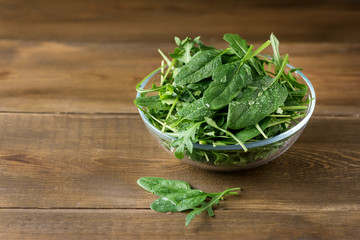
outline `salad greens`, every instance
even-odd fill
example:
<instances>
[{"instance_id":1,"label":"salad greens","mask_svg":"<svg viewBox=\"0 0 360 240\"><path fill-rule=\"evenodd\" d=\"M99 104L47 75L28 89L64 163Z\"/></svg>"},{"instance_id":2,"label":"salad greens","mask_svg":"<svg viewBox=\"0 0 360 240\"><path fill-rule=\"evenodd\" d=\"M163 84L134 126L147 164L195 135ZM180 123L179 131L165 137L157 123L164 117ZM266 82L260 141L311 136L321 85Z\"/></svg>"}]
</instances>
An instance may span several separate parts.
<instances>
[{"instance_id":1,"label":"salad greens","mask_svg":"<svg viewBox=\"0 0 360 240\"><path fill-rule=\"evenodd\" d=\"M159 51L163 59L161 66L153 72L160 71L160 80L159 85L154 84L148 89L144 89L140 86L150 75L136 85L136 89L141 95L134 100L135 104L148 118L151 124L163 132L177 139L171 143L171 147L176 149L175 156L180 159L186 154L197 154L207 158L207 153L194 153L193 143L212 145L240 145L246 153L247 149L245 143L258 141L275 136L287 130L296 119L304 117L309 100L306 100L307 86L298 82L293 74L297 69L285 70L289 58L288 54L281 56L279 50L279 42L273 33L270 38L256 50L238 35L229 33L224 35L224 40L229 43L229 47L223 50L204 45L198 37L194 39L188 38L181 40L175 36L176 49L167 56L160 50ZM225 155L211 153L217 162L224 162ZM270 44L274 55L260 55Z\"/></svg>"},{"instance_id":2,"label":"salad greens","mask_svg":"<svg viewBox=\"0 0 360 240\"><path fill-rule=\"evenodd\" d=\"M238 192L233 192L241 190L240 188L230 188L218 193L206 193L199 190L191 189L190 185L187 182L154 177L141 177L137 182L143 189L161 197L153 202L150 206L151 209L158 212L179 212L187 210L192 210L186 217L186 221L185 225L188 226L191 220L197 215L199 215L206 210L210 216L214 216L213 206L219 204L219 200L223 200L223 196L228 195L238 195Z\"/></svg>"}]
</instances>

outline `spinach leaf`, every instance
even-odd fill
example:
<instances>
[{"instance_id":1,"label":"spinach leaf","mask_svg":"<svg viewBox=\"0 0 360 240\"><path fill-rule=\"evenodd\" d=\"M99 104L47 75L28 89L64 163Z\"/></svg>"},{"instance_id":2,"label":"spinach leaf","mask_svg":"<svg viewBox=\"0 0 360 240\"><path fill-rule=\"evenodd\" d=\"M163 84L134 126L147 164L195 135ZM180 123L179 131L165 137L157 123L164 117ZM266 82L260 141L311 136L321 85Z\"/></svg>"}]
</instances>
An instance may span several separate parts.
<instances>
[{"instance_id":1,"label":"spinach leaf","mask_svg":"<svg viewBox=\"0 0 360 240\"><path fill-rule=\"evenodd\" d=\"M204 117L208 117L212 116L215 112L205 107L203 100L203 98L200 98L195 101L188 104L178 111L179 116L184 119L192 120L196 121L200 121L204 119Z\"/></svg>"},{"instance_id":2,"label":"spinach leaf","mask_svg":"<svg viewBox=\"0 0 360 240\"><path fill-rule=\"evenodd\" d=\"M215 68L221 64L221 55L219 50L208 50L204 51L201 51L194 55L188 63L181 68L179 72L174 79L174 83L179 86L183 86L190 83L195 83L204 79L211 76Z\"/></svg>"},{"instance_id":3,"label":"spinach leaf","mask_svg":"<svg viewBox=\"0 0 360 240\"><path fill-rule=\"evenodd\" d=\"M238 63L232 63L221 65L215 69L213 76L214 81L212 82L204 93L204 103L206 107L212 110L217 110L222 108L226 106L240 93L241 89L249 84L252 80L250 67L246 65L242 65L239 61Z\"/></svg>"},{"instance_id":4,"label":"spinach leaf","mask_svg":"<svg viewBox=\"0 0 360 240\"><path fill-rule=\"evenodd\" d=\"M207 194L199 190L189 190L185 191L181 191L166 195L165 197L160 198L153 202L150 206L152 210L159 212L178 212L198 207L207 198Z\"/></svg>"},{"instance_id":5,"label":"spinach leaf","mask_svg":"<svg viewBox=\"0 0 360 240\"><path fill-rule=\"evenodd\" d=\"M175 180L170 180L162 178L156 177L143 177L139 179L138 178L137 184L143 188L143 189L152 193L159 196L165 196L171 193L173 193L179 191L183 191L190 190L191 188L189 184L187 182Z\"/></svg>"},{"instance_id":6,"label":"spinach leaf","mask_svg":"<svg viewBox=\"0 0 360 240\"><path fill-rule=\"evenodd\" d=\"M213 80L211 78L207 78L207 79L202 80L196 83L192 83L187 85L188 90L189 89L196 90L201 90L199 91L203 92L208 88L210 84Z\"/></svg>"},{"instance_id":7,"label":"spinach leaf","mask_svg":"<svg viewBox=\"0 0 360 240\"><path fill-rule=\"evenodd\" d=\"M239 129L253 125L254 125L271 113L275 111L280 105L283 105L288 93L286 89L279 83L275 83L265 90L255 85L255 89L253 88L247 88L244 92L242 96L239 100L232 101L229 106L228 118L227 120L229 128L234 129Z\"/></svg>"}]
</instances>

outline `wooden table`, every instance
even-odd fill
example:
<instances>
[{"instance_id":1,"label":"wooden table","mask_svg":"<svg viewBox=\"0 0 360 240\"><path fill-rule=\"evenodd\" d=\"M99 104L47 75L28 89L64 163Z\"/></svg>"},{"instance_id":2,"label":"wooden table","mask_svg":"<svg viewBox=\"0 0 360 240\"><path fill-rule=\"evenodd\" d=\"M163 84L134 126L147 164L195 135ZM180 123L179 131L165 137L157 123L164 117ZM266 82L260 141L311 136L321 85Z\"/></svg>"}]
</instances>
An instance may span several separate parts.
<instances>
[{"instance_id":1,"label":"wooden table","mask_svg":"<svg viewBox=\"0 0 360 240\"><path fill-rule=\"evenodd\" d=\"M359 92L360 64L360 4L355 1L230 1L173 1L89 1L0 0L0 239L260 239L360 239L360 96ZM302 68L314 85L317 96L316 110L304 133L291 149L275 160L263 166L247 171L231 173L210 172L185 165L162 150L146 130L132 102L135 96L135 85L148 73L160 64L159 47L165 52L172 51L174 35L181 37L201 35L204 42L219 47L225 47L222 36L226 32L238 33L257 46L266 40L272 31L280 40L281 53L290 53L291 64ZM195 188L211 192L239 186L244 189L240 196L228 198L217 207L214 219L204 214L196 217L188 228L184 226L186 213L161 214L150 210L149 205L156 197L142 190L135 182L142 176L154 176L187 181Z\"/></svg>"}]
</instances>

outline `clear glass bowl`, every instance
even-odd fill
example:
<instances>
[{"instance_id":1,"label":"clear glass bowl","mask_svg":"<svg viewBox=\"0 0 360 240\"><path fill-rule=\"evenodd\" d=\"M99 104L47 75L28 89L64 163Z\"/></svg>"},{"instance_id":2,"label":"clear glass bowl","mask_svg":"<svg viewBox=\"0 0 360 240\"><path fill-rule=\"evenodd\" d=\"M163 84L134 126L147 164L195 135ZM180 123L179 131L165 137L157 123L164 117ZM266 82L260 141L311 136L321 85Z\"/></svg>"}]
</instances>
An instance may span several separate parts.
<instances>
[{"instance_id":1,"label":"clear glass bowl","mask_svg":"<svg viewBox=\"0 0 360 240\"><path fill-rule=\"evenodd\" d=\"M274 137L264 140L244 144L249 149L246 153L240 145L215 146L211 145L193 144L193 152L190 154L189 152L185 152L185 156L181 161L187 164L204 169L218 171L236 171L250 169L264 164L274 159L291 147L301 134L306 126L314 111L316 101L314 88L308 78L300 71L295 71L295 76L300 83L305 83L308 87L307 98L311 99L305 117L299 120L298 123L288 130ZM149 122L143 111L139 110L140 115L142 119L149 131L168 152L175 158L174 153L175 149L170 145L176 138L163 133ZM153 83L160 84L160 73L157 71L147 77L147 79L142 83L141 87L146 90L146 86L151 86ZM287 66L287 70L295 68L288 64ZM220 157L227 153L227 157ZM141 96L138 92L137 97Z\"/></svg>"}]
</instances>

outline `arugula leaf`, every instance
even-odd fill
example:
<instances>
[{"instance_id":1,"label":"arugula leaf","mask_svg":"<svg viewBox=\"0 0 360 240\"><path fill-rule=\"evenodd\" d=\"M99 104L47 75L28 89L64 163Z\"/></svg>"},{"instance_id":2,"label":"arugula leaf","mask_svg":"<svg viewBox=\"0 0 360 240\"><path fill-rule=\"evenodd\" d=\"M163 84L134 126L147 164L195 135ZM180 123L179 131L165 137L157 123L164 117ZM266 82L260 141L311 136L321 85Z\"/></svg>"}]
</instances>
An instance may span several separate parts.
<instances>
[{"instance_id":1,"label":"arugula leaf","mask_svg":"<svg viewBox=\"0 0 360 240\"><path fill-rule=\"evenodd\" d=\"M212 127L217 129L225 133L230 136L246 151L247 151L247 149L243 142L240 140L233 134L229 131L221 128L217 125L215 121L210 118L206 117L205 116L205 121Z\"/></svg>"},{"instance_id":2,"label":"arugula leaf","mask_svg":"<svg viewBox=\"0 0 360 240\"><path fill-rule=\"evenodd\" d=\"M279 42L275 35L272 33L271 32L270 38L271 44L273 51L274 61L276 66L279 67L280 67L281 63L281 58L279 50Z\"/></svg>"},{"instance_id":3,"label":"arugula leaf","mask_svg":"<svg viewBox=\"0 0 360 240\"><path fill-rule=\"evenodd\" d=\"M186 216L186 221L185 225L188 226L191 221L196 215L200 215L204 210L208 211L209 216L214 216L214 213L212 209L213 205L218 204L219 204L219 202L224 195L228 194L232 191L236 191L241 189L239 188L229 188L231 189L227 189L220 193L212 197L211 201L208 202L203 204L202 207L198 208L196 208L192 211Z\"/></svg>"},{"instance_id":4,"label":"arugula leaf","mask_svg":"<svg viewBox=\"0 0 360 240\"><path fill-rule=\"evenodd\" d=\"M194 122L196 123L192 123L186 130L178 132L178 140L175 140L172 144L173 147L176 147L175 154L176 157L180 159L182 159L184 156L185 147L191 153L193 149L193 142L196 131L200 126L203 122Z\"/></svg>"},{"instance_id":5,"label":"arugula leaf","mask_svg":"<svg viewBox=\"0 0 360 240\"><path fill-rule=\"evenodd\" d=\"M194 55L188 63L181 68L179 72L174 79L174 83L179 86L183 86L190 83L195 83L200 81L206 78L211 76L215 68L221 64L220 51L218 50L207 50L205 51L201 51Z\"/></svg>"},{"instance_id":6,"label":"arugula leaf","mask_svg":"<svg viewBox=\"0 0 360 240\"><path fill-rule=\"evenodd\" d=\"M135 104L140 106L149 108L153 109L164 110L169 110L170 108L170 106L165 104L160 100L160 96L158 95L154 95L156 96L143 97L139 97L135 99Z\"/></svg>"},{"instance_id":7,"label":"arugula leaf","mask_svg":"<svg viewBox=\"0 0 360 240\"><path fill-rule=\"evenodd\" d=\"M252 80L250 67L246 65L242 65L239 61L238 63L230 63L223 65L221 65L215 69L213 76L214 81L212 82L204 93L204 103L206 107L212 110L220 109L226 106L240 93L241 89L249 84Z\"/></svg>"},{"instance_id":8,"label":"arugula leaf","mask_svg":"<svg viewBox=\"0 0 360 240\"><path fill-rule=\"evenodd\" d=\"M233 49L236 54L237 54L239 58L243 58L245 55L248 49L247 41L246 40L241 38L239 35L235 34L227 33L226 35L225 33L223 39L229 43L230 44L229 47Z\"/></svg>"},{"instance_id":9,"label":"arugula leaf","mask_svg":"<svg viewBox=\"0 0 360 240\"><path fill-rule=\"evenodd\" d=\"M251 58L247 59L250 61L250 65L256 70L258 74L262 74L262 72L260 68L259 69L259 64L256 62L255 62L253 58L254 54L251 54L252 46L249 53L249 48L246 40L241 38L240 35L227 33L227 34L224 35L223 39L229 43L230 44L229 46L241 60L243 58L248 54L250 54Z\"/></svg>"}]
</instances>

